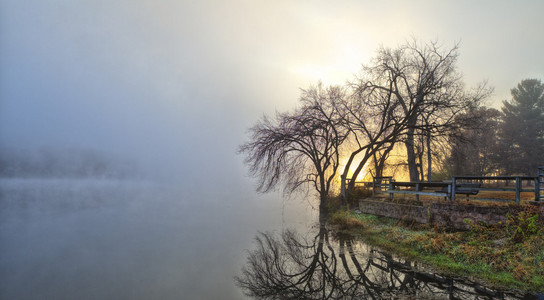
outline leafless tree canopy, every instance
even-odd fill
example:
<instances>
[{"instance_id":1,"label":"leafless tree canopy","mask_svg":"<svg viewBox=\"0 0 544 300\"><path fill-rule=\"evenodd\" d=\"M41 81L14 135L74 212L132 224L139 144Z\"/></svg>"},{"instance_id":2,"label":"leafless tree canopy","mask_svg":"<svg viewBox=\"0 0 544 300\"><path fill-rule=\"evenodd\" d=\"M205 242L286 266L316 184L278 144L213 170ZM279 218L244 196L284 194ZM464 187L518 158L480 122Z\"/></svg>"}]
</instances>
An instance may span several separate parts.
<instances>
[{"instance_id":1,"label":"leafless tree canopy","mask_svg":"<svg viewBox=\"0 0 544 300\"><path fill-rule=\"evenodd\" d=\"M283 184L288 194L300 188L305 182L313 185L323 200L328 194L339 165L340 153L340 146L346 138L348 133L342 125L343 116L339 114L340 103L344 101L344 88L332 86L325 88L320 84L303 91L300 100L300 107L291 113L279 113L273 118L265 117L249 130L250 141L239 148L240 152L246 155L245 161L249 166L251 174L258 178L258 191L266 192L276 188L279 184Z\"/></svg>"},{"instance_id":2,"label":"leafless tree canopy","mask_svg":"<svg viewBox=\"0 0 544 300\"><path fill-rule=\"evenodd\" d=\"M426 136L430 145L430 138L443 134L455 126L461 126L455 117L469 108L479 105L481 100L489 94L489 90L483 86L473 92L466 92L461 77L456 70L456 63L458 56L458 45L454 45L451 49L442 50L435 41L421 46L415 40L395 49L380 49L377 56L372 65L364 68L365 74L369 74L371 79L367 85L391 89L399 108L398 114L406 118L407 128L402 138L406 149L407 161L409 169L410 180L415 181L421 178L416 166L417 159L416 150L416 136L421 135ZM387 83L386 88L383 82Z\"/></svg>"},{"instance_id":3,"label":"leafless tree canopy","mask_svg":"<svg viewBox=\"0 0 544 300\"><path fill-rule=\"evenodd\" d=\"M488 139L489 134L479 134L489 123L483 122L478 115L485 116L482 103L493 91L484 83L472 89L466 89L456 65L459 54L458 44L454 44L451 48L443 47L436 42L422 43L412 40L396 48L380 48L372 61L363 67L359 77L344 87L335 86L324 87L320 84L302 91L298 108L291 112L279 113L272 117L263 117L249 132L249 141L240 147L252 175L258 178L258 191L267 192L282 185L286 193L291 193L308 183L319 193L321 202L325 202L335 178L340 175L341 194L344 200L354 189L357 177L369 166L375 176L381 176L391 154L405 151L404 158L397 164L406 166L411 181L431 180L437 164L442 165L440 172L455 170L448 165L463 157L462 151L452 148L464 144L463 139ZM538 79L523 80L513 92L513 102L504 102L500 129L495 130L500 139L494 142L496 147L481 148L487 161L477 161L480 166L460 173L489 172L503 169L509 172L527 173L543 160L533 159L532 153L544 153L544 133L542 84ZM503 160L518 153L520 158L515 165L520 167L510 166L501 168L498 157ZM481 156L473 153L474 160L479 160ZM341 161L344 169L339 169Z\"/></svg>"},{"instance_id":4,"label":"leafless tree canopy","mask_svg":"<svg viewBox=\"0 0 544 300\"><path fill-rule=\"evenodd\" d=\"M402 142L406 149L407 162L411 180L415 181L423 178L423 149L427 149L428 175L430 179L432 139L445 135L455 127L465 126L457 116L468 109L478 106L491 91L484 84L472 91L467 91L464 87L461 76L456 70L456 62L458 55L458 45L454 45L451 49L444 50L435 42L422 45L414 40L395 49L381 48L370 64L363 67L361 77L351 86L354 90L354 105L353 121L349 126L356 136L358 147L350 155L360 157L355 173L355 177L372 156L377 161L375 165L382 165L395 143ZM348 186L348 190L353 187L354 177ZM418 172L418 157L420 168Z\"/></svg>"}]
</instances>

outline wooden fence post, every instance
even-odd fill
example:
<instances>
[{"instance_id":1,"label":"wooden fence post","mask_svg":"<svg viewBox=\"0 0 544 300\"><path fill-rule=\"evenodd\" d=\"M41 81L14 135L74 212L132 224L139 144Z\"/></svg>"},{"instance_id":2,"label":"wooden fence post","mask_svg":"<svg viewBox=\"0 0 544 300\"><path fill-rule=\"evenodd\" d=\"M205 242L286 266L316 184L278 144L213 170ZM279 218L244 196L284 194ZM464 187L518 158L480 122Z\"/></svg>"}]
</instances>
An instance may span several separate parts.
<instances>
[{"instance_id":1,"label":"wooden fence post","mask_svg":"<svg viewBox=\"0 0 544 300\"><path fill-rule=\"evenodd\" d=\"M515 200L516 204L519 204L520 202L521 183L520 177L516 177L515 188Z\"/></svg>"},{"instance_id":2,"label":"wooden fence post","mask_svg":"<svg viewBox=\"0 0 544 300\"><path fill-rule=\"evenodd\" d=\"M456 188L456 177L452 177L451 192L451 196L450 198L452 202L455 202Z\"/></svg>"},{"instance_id":3,"label":"wooden fence post","mask_svg":"<svg viewBox=\"0 0 544 300\"><path fill-rule=\"evenodd\" d=\"M540 199L540 178L538 175L534 180L534 201L539 201Z\"/></svg>"},{"instance_id":4,"label":"wooden fence post","mask_svg":"<svg viewBox=\"0 0 544 300\"><path fill-rule=\"evenodd\" d=\"M374 199L375 195L375 187L376 179L377 178L373 177L372 186L372 196Z\"/></svg>"},{"instance_id":5,"label":"wooden fence post","mask_svg":"<svg viewBox=\"0 0 544 300\"><path fill-rule=\"evenodd\" d=\"M389 177L389 183L388 188L391 192L394 188L394 186L392 181L392 177ZM393 193L389 193L389 197L392 201L393 197Z\"/></svg>"}]
</instances>

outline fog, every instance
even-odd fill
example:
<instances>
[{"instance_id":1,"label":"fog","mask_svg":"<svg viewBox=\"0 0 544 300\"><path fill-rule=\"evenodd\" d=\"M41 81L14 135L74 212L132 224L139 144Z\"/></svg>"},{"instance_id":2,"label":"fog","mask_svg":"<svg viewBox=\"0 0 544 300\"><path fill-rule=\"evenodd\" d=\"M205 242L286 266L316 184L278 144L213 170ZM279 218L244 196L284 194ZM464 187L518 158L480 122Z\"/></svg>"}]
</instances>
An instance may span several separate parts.
<instances>
[{"instance_id":1,"label":"fog","mask_svg":"<svg viewBox=\"0 0 544 300\"><path fill-rule=\"evenodd\" d=\"M39 299L49 298L108 299L241 298L233 280L257 230L277 230L291 226L306 228L316 219L311 196L286 199L279 192L261 196L254 191L254 183L235 149L246 140L246 130L263 115L295 108L300 90L319 81L342 84L353 76L380 45L395 46L413 36L422 40L439 39L445 46L461 40L459 67L469 85L485 79L495 88L492 105L509 98L509 89L525 77L543 78L544 44L538 24L544 7L541 1L510 2L504 1L425 3L350 1L333 2L173 1L124 0L118 1L41 1L1 0L0 11L0 298Z\"/></svg>"},{"instance_id":2,"label":"fog","mask_svg":"<svg viewBox=\"0 0 544 300\"><path fill-rule=\"evenodd\" d=\"M459 68L469 86L486 79L496 92L491 101L496 104L510 97L509 90L523 78L542 78L544 61L538 50L544 47L536 21L540 19L541 1L527 1L522 4L499 1L472 3L447 2L417 5L391 2L387 4L359 1L305 3L301 2L257 3L242 1L124 1L25 1L5 0L0 3L0 146L21 149L63 148L92 149L135 160L160 172L167 171L183 180L191 178L204 179L211 175L217 178L239 178L246 174L234 149L245 140L245 131L262 115L290 109L296 105L300 89L319 81L342 84L358 72L362 63L368 62L380 45L393 47L413 37L423 40L438 39L447 47L461 40Z\"/></svg>"}]
</instances>

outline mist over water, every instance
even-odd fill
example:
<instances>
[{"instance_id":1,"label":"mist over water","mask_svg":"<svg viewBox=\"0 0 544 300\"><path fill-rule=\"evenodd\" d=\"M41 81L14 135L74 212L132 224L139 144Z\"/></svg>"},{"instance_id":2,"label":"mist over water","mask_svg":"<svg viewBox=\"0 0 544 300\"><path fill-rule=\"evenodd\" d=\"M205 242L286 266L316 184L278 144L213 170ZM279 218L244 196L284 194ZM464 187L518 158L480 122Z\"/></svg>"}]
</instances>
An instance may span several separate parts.
<instances>
[{"instance_id":1,"label":"mist over water","mask_svg":"<svg viewBox=\"0 0 544 300\"><path fill-rule=\"evenodd\" d=\"M242 275L242 268L248 268L248 256L253 255L266 255L274 253L255 242L255 238L279 236L290 230L299 241L294 244L309 252L318 249L316 233L326 234L326 247L321 250L332 252L320 257L325 258L324 264L338 264L338 273L326 274L339 277L326 279L352 285L345 277L350 268L364 272L356 290L364 294L369 293L383 299L415 295L445 300L453 294L470 300L496 293L476 284L429 273L422 265L405 261L351 239L344 241L342 236L317 225L318 213L312 206L312 201L297 199L284 200L277 194L261 196L250 193L232 193L225 189L223 193L156 181L82 178L0 178L0 299L247 299L242 292L248 292L237 287L235 277ZM303 257L309 262L298 267L308 267L312 258L310 254ZM522 295L509 294L505 299L521 299ZM273 276L282 276L286 274L274 274L275 268L265 269ZM283 267L291 271L288 260ZM287 248L298 253L297 248ZM262 263L274 261L263 259Z\"/></svg>"},{"instance_id":2,"label":"mist over water","mask_svg":"<svg viewBox=\"0 0 544 300\"><path fill-rule=\"evenodd\" d=\"M250 249L253 237L258 230L280 230L285 227L309 228L314 221L311 213L306 213L307 205L302 201L283 201L276 195L261 197L250 194L229 195L228 191L222 195L177 185L143 181L80 179L0 179L0 299L239 299L243 296L233 281L245 258L244 249Z\"/></svg>"},{"instance_id":3,"label":"mist over water","mask_svg":"<svg viewBox=\"0 0 544 300\"><path fill-rule=\"evenodd\" d=\"M487 77L497 88L496 104L509 96L509 88L525 76L542 77L542 39L534 39L542 32L533 22L541 18L542 3L476 3L441 2L434 5L354 1L337 2L168 1L133 0L51 1L0 0L0 299L243 299L232 278L239 273L257 231L279 231L287 227L305 231L318 221L313 196L284 199L280 193L259 195L236 148L247 140L246 131L264 114L288 111L296 106L301 89L318 82L341 84L357 73L379 45L394 46L416 32L422 40L438 38L446 43L463 39L463 64L469 84ZM460 25L458 15L467 16Z\"/></svg>"}]
</instances>

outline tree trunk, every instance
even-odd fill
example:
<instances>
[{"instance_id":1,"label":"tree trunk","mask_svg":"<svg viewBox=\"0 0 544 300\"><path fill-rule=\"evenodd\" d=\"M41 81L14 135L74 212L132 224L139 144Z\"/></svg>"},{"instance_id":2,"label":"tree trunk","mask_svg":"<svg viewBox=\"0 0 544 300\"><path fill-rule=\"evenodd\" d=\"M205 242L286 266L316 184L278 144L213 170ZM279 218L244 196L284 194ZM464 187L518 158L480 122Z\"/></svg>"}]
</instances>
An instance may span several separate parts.
<instances>
[{"instance_id":1,"label":"tree trunk","mask_svg":"<svg viewBox=\"0 0 544 300\"><path fill-rule=\"evenodd\" d=\"M417 159L415 151L415 147L414 134L415 129L413 128L409 128L407 132L406 141L404 142L405 144L406 149L407 153L407 161L410 181L418 181L419 175L418 173L416 161Z\"/></svg>"},{"instance_id":2,"label":"tree trunk","mask_svg":"<svg viewBox=\"0 0 544 300\"><path fill-rule=\"evenodd\" d=\"M431 182L432 172L432 161L431 142L431 133L428 131L426 135L427 153L427 181L430 182Z\"/></svg>"},{"instance_id":3,"label":"tree trunk","mask_svg":"<svg viewBox=\"0 0 544 300\"><path fill-rule=\"evenodd\" d=\"M388 158L390 153L394 147L395 143L391 143L383 152L378 160L377 164L376 165L376 177L383 177L383 171L385 167L385 164ZM375 158L376 160L376 155Z\"/></svg>"},{"instance_id":4,"label":"tree trunk","mask_svg":"<svg viewBox=\"0 0 544 300\"><path fill-rule=\"evenodd\" d=\"M328 217L328 195L323 192L320 192L320 202L319 207L320 221L322 220L320 219L326 220Z\"/></svg>"},{"instance_id":5,"label":"tree trunk","mask_svg":"<svg viewBox=\"0 0 544 300\"><path fill-rule=\"evenodd\" d=\"M382 171L384 170L381 170L379 165L379 161L380 159L381 161L381 156L379 160L377 156L378 151L374 153L373 158L374 165L375 171L375 176L373 177L382 177Z\"/></svg>"},{"instance_id":6,"label":"tree trunk","mask_svg":"<svg viewBox=\"0 0 544 300\"><path fill-rule=\"evenodd\" d=\"M362 149L358 149L360 150L355 151L351 154L349 159L344 168L344 170L341 176L341 197L342 205L345 205L347 200L348 192L350 191L349 187L346 187L346 184L348 184L347 178L351 164L352 164L354 159L356 155L362 151Z\"/></svg>"},{"instance_id":7,"label":"tree trunk","mask_svg":"<svg viewBox=\"0 0 544 300\"><path fill-rule=\"evenodd\" d=\"M417 155L419 162L417 165L419 167L418 172L418 181L424 181L424 175L425 177L423 165L424 149L420 149L422 150L418 152Z\"/></svg>"},{"instance_id":8,"label":"tree trunk","mask_svg":"<svg viewBox=\"0 0 544 300\"><path fill-rule=\"evenodd\" d=\"M326 181L324 172L320 172L319 176L320 192L319 190L320 198L320 202L319 206L320 216L323 216L327 217L328 209L327 200L328 202L328 190L326 185Z\"/></svg>"},{"instance_id":9,"label":"tree trunk","mask_svg":"<svg viewBox=\"0 0 544 300\"><path fill-rule=\"evenodd\" d=\"M347 204L347 193L346 189L347 179L347 172L343 172L343 173L341 176L341 194L340 192L341 199L341 204L344 208Z\"/></svg>"},{"instance_id":10,"label":"tree trunk","mask_svg":"<svg viewBox=\"0 0 544 300\"><path fill-rule=\"evenodd\" d=\"M346 193L349 193L353 191L355 186L356 179L359 174L362 170L364 166L372 156L376 150L375 149L371 150L367 150L365 154L365 155L354 172L352 177L349 182Z\"/></svg>"}]
</instances>

